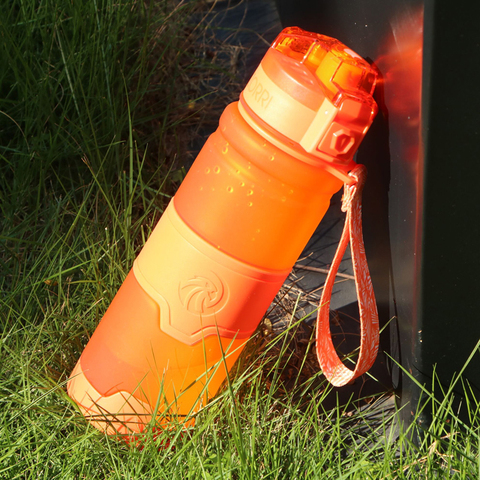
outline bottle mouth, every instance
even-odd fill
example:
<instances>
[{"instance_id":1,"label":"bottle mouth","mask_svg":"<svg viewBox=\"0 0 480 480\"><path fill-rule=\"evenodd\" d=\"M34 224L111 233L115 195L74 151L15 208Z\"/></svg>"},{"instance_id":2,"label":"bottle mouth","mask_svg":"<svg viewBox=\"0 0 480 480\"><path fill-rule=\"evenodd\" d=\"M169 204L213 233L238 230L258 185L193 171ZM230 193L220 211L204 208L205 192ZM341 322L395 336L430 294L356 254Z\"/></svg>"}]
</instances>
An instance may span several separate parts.
<instances>
[{"instance_id":1,"label":"bottle mouth","mask_svg":"<svg viewBox=\"0 0 480 480\"><path fill-rule=\"evenodd\" d=\"M333 38L304 31L297 27L291 27L283 30L274 42L240 96L241 112L245 116L249 112L248 122L255 128L255 122L259 123L258 128L264 130L266 125L283 139L292 142L308 155L335 165L342 170L342 179L346 169L350 168L356 151L376 115L377 107L372 95L378 78L376 69L349 48Z\"/></svg>"}]
</instances>

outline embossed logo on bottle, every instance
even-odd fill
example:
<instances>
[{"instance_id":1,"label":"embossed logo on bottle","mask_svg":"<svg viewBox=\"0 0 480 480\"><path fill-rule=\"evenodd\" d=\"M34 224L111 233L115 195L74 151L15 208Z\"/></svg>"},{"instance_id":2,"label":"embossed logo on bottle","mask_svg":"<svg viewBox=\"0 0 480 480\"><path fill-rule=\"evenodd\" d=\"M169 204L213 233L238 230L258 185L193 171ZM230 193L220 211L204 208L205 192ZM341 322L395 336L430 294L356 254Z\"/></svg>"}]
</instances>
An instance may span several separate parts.
<instances>
[{"instance_id":1,"label":"embossed logo on bottle","mask_svg":"<svg viewBox=\"0 0 480 480\"><path fill-rule=\"evenodd\" d=\"M216 313L224 307L228 299L228 289L219 276L212 272L207 273L209 274L195 275L186 281L182 281L179 285L179 296L182 304L190 313L197 314L207 315Z\"/></svg>"},{"instance_id":2,"label":"embossed logo on bottle","mask_svg":"<svg viewBox=\"0 0 480 480\"><path fill-rule=\"evenodd\" d=\"M267 109L272 100L272 94L268 91L266 86L262 84L258 75L256 73L248 83L246 87L246 91L250 94L250 98L257 102L259 106L264 109Z\"/></svg>"}]
</instances>

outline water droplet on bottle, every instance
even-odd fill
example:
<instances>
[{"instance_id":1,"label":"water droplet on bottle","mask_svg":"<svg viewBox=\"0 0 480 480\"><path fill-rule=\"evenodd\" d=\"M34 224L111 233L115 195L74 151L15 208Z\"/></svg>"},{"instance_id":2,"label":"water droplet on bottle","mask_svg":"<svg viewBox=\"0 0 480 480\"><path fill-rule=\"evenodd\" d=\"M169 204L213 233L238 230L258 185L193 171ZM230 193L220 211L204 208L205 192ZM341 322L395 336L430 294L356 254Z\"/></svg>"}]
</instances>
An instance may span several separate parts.
<instances>
[{"instance_id":1,"label":"water droplet on bottle","mask_svg":"<svg viewBox=\"0 0 480 480\"><path fill-rule=\"evenodd\" d=\"M233 192L233 187L229 186L228 185L227 190L230 194L231 193Z\"/></svg>"},{"instance_id":2,"label":"water droplet on bottle","mask_svg":"<svg viewBox=\"0 0 480 480\"><path fill-rule=\"evenodd\" d=\"M249 191L248 189L247 196L249 196L253 195L254 191L253 193L253 190L250 189Z\"/></svg>"},{"instance_id":3,"label":"water droplet on bottle","mask_svg":"<svg viewBox=\"0 0 480 480\"><path fill-rule=\"evenodd\" d=\"M274 161L275 159L275 155L273 155L270 157L270 161Z\"/></svg>"},{"instance_id":4,"label":"water droplet on bottle","mask_svg":"<svg viewBox=\"0 0 480 480\"><path fill-rule=\"evenodd\" d=\"M253 203L252 202L248 202L248 206L251 207L253 206Z\"/></svg>"},{"instance_id":5,"label":"water droplet on bottle","mask_svg":"<svg viewBox=\"0 0 480 480\"><path fill-rule=\"evenodd\" d=\"M289 192L289 194L293 194L294 192L294 191L292 188Z\"/></svg>"},{"instance_id":6,"label":"water droplet on bottle","mask_svg":"<svg viewBox=\"0 0 480 480\"><path fill-rule=\"evenodd\" d=\"M240 170L238 169L237 168L235 173L238 174L236 175L240 174Z\"/></svg>"},{"instance_id":7,"label":"water droplet on bottle","mask_svg":"<svg viewBox=\"0 0 480 480\"><path fill-rule=\"evenodd\" d=\"M240 182L240 186L243 187L245 186L245 182L241 181L243 182Z\"/></svg>"},{"instance_id":8,"label":"water droplet on bottle","mask_svg":"<svg viewBox=\"0 0 480 480\"><path fill-rule=\"evenodd\" d=\"M228 144L227 144L223 147L222 152L224 154L228 153Z\"/></svg>"},{"instance_id":9,"label":"water droplet on bottle","mask_svg":"<svg viewBox=\"0 0 480 480\"><path fill-rule=\"evenodd\" d=\"M219 166L215 166L213 172L214 170L215 175L216 174L220 173L220 168Z\"/></svg>"},{"instance_id":10,"label":"water droplet on bottle","mask_svg":"<svg viewBox=\"0 0 480 480\"><path fill-rule=\"evenodd\" d=\"M206 168L205 171L206 174L209 174L210 172L210 168Z\"/></svg>"}]
</instances>

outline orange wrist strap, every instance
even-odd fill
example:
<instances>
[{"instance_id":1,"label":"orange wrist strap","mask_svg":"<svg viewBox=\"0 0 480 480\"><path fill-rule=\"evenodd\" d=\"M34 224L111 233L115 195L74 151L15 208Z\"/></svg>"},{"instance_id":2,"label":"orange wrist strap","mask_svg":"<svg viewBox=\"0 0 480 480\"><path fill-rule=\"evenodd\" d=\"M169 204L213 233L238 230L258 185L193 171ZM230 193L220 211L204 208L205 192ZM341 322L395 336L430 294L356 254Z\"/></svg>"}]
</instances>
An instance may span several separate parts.
<instances>
[{"instance_id":1,"label":"orange wrist strap","mask_svg":"<svg viewBox=\"0 0 480 480\"><path fill-rule=\"evenodd\" d=\"M333 386L343 386L366 372L373 364L377 355L379 340L379 328L377 307L364 249L361 216L361 196L367 173L366 167L358 164L349 174L354 180L353 184L344 184L344 194L342 202L342 211L346 212L345 224L341 239L324 286L317 318L316 341L317 357L324 374ZM361 331L360 350L355 369L351 370L344 365L338 356L333 345L330 331L329 310L333 286L337 272L349 241L351 245L351 252L360 316Z\"/></svg>"}]
</instances>

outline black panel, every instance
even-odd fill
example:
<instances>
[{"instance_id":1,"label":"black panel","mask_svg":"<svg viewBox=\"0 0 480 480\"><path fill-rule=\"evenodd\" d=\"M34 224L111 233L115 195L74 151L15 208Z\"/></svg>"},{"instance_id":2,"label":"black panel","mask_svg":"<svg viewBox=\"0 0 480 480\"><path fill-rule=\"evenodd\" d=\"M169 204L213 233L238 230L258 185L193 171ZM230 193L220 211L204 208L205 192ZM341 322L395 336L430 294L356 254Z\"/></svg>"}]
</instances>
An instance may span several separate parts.
<instances>
[{"instance_id":1,"label":"black panel","mask_svg":"<svg viewBox=\"0 0 480 480\"><path fill-rule=\"evenodd\" d=\"M364 195L364 229L366 248L382 322L389 323L389 335L382 336L383 347L421 383L431 387L434 367L443 385L449 385L453 374L460 370L480 337L480 290L476 276L480 266L480 255L477 247L480 227L480 217L477 205L476 164L480 159L480 97L478 90L480 63L480 43L477 24L480 12L480 4L470 4L464 9L449 1L346 0L339 2L312 0L278 0L277 4L283 26L293 25L337 38L377 65L383 77L375 95L381 110L359 151L357 161L368 166L369 176ZM420 389L393 364L391 370L392 380L400 395L405 420L409 421L420 396ZM480 356L476 355L464 374L480 399ZM429 422L429 411L419 421Z\"/></svg>"}]
</instances>

